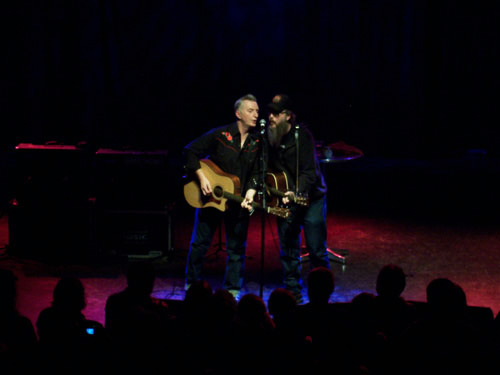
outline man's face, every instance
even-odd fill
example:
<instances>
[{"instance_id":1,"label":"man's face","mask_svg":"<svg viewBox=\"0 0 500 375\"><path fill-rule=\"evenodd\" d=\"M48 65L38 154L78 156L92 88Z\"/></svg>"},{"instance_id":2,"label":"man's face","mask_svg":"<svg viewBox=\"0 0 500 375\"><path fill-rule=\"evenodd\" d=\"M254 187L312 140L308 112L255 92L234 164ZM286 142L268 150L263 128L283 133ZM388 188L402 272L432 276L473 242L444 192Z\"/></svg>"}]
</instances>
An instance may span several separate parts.
<instances>
[{"instance_id":1,"label":"man's face","mask_svg":"<svg viewBox=\"0 0 500 375\"><path fill-rule=\"evenodd\" d=\"M250 127L256 127L257 121L259 114L259 107L257 102L249 100L243 100L239 108L236 112L236 117L240 120L243 125Z\"/></svg>"},{"instance_id":2,"label":"man's face","mask_svg":"<svg viewBox=\"0 0 500 375\"><path fill-rule=\"evenodd\" d=\"M268 134L269 142L271 146L276 147L280 145L282 137L288 132L289 128L289 115L284 111L278 114L270 113L269 116L269 125Z\"/></svg>"},{"instance_id":3,"label":"man's face","mask_svg":"<svg viewBox=\"0 0 500 375\"><path fill-rule=\"evenodd\" d=\"M279 123L286 122L289 120L289 116L287 115L286 111L283 111L279 113L270 113L269 116L269 124L271 128L274 127L276 127Z\"/></svg>"}]
</instances>

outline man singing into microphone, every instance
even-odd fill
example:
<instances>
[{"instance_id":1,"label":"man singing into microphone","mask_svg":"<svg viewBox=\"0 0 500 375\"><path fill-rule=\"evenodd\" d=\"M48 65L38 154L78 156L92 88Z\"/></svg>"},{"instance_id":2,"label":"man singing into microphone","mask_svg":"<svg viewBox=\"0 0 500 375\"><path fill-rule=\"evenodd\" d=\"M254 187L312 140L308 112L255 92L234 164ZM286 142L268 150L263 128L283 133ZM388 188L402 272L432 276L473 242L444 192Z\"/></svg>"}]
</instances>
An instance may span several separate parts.
<instances>
[{"instance_id":1,"label":"man singing into microphone","mask_svg":"<svg viewBox=\"0 0 500 375\"><path fill-rule=\"evenodd\" d=\"M195 222L186 266L185 281L186 291L193 282L201 278L203 260L221 220L224 220L226 239L227 262L223 286L228 291L238 300L240 296L243 280L244 262L249 221L249 213L252 209L252 205L260 175L258 159L261 142L255 130L259 113L259 107L255 96L248 94L235 101L234 108L236 121L231 124L212 129L184 147L185 165L188 172L195 175L199 180L202 193L207 196L212 194L212 186L201 168L200 159L208 156L215 164L225 172L237 176L240 181L241 191L245 198L241 204L229 201L227 210L223 212L211 207L196 209Z\"/></svg>"},{"instance_id":2,"label":"man singing into microphone","mask_svg":"<svg viewBox=\"0 0 500 375\"><path fill-rule=\"evenodd\" d=\"M321 266L330 268L326 244L327 231L326 222L326 185L317 160L314 140L309 130L296 122L296 116L292 109L291 101L287 95L277 94L268 106L269 114L269 127L268 131L269 149L268 169L277 172L283 172L288 176L289 190L282 200L285 205L292 202L296 194L307 196L309 200L309 206L305 207L291 204L290 208L292 213L289 219L277 218L278 233L281 247L280 256L283 272L283 280L286 288L294 294L298 303L302 303L302 283L300 279L300 233L303 228L312 268Z\"/></svg>"}]
</instances>

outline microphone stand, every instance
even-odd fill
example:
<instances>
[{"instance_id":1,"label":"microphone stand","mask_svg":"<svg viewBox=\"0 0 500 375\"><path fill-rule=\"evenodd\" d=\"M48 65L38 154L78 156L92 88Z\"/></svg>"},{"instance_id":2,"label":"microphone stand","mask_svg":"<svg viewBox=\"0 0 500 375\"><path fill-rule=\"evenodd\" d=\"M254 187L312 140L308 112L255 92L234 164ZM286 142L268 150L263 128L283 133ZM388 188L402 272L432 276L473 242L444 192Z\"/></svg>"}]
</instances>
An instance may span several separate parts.
<instances>
[{"instance_id":1,"label":"microphone stand","mask_svg":"<svg viewBox=\"0 0 500 375\"><path fill-rule=\"evenodd\" d=\"M259 296L263 299L264 272L264 268L265 262L264 263L265 251L265 232L266 210L267 206L266 199L266 184L265 179L267 171L267 154L268 148L266 136L266 121L262 118L259 123L261 128L260 132L261 146L260 161L261 173L260 184L261 184L259 193L262 195L262 204L263 210L261 210L261 259L260 282L260 291Z\"/></svg>"}]
</instances>

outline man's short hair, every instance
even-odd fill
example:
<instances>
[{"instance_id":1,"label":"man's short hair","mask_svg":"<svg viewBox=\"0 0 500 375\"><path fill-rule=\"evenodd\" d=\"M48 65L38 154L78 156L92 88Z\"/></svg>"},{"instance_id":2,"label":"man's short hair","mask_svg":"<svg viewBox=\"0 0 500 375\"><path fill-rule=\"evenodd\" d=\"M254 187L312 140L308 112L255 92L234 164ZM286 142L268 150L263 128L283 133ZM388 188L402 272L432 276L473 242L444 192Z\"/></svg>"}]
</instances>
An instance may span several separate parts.
<instances>
[{"instance_id":1,"label":"man's short hair","mask_svg":"<svg viewBox=\"0 0 500 375\"><path fill-rule=\"evenodd\" d=\"M255 96L251 94L247 94L238 99L236 101L234 104L234 110L237 111L240 107L243 101L247 100L257 102L257 100Z\"/></svg>"}]
</instances>

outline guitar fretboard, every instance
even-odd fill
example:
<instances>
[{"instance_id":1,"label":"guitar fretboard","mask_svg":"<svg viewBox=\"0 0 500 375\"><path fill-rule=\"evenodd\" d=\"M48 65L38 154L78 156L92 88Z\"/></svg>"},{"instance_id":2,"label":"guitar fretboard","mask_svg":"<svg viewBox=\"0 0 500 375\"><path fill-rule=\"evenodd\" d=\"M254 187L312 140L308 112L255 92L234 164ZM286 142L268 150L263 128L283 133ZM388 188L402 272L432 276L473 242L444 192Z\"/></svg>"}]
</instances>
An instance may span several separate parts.
<instances>
[{"instance_id":1,"label":"guitar fretboard","mask_svg":"<svg viewBox=\"0 0 500 375\"><path fill-rule=\"evenodd\" d=\"M284 218L288 218L290 214L290 212L288 209L280 207L266 207L265 212ZM230 193L224 191L222 194L224 198L240 203L243 202L244 198L240 196ZM263 208L261 204L257 202L252 202L252 207L256 209L263 209ZM218 191L220 195L220 190L223 190L219 187L217 187L213 190L217 189L221 189L219 190Z\"/></svg>"}]
</instances>

